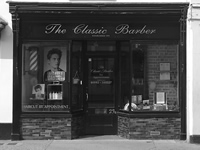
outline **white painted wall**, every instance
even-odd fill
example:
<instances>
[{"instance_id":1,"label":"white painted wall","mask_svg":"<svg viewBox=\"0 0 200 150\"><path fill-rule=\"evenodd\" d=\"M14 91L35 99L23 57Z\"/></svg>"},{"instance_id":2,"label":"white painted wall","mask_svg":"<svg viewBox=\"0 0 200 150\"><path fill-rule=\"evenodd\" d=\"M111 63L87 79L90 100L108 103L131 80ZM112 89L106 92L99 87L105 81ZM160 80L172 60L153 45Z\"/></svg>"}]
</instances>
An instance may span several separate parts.
<instances>
[{"instance_id":1,"label":"white painted wall","mask_svg":"<svg viewBox=\"0 0 200 150\"><path fill-rule=\"evenodd\" d=\"M189 139L189 138L192 133L193 127L192 129L193 123L193 114L191 110L193 110L193 102L191 101L193 98L193 67L192 67L194 63L193 62L193 36L192 27L192 23L193 22L189 21L187 23L187 48L186 52L187 58L187 76L186 74L187 80L187 94L186 92L187 100L187 104L186 102L187 108L187 139ZM190 14L188 11L188 18Z\"/></svg>"},{"instance_id":2,"label":"white painted wall","mask_svg":"<svg viewBox=\"0 0 200 150\"><path fill-rule=\"evenodd\" d=\"M192 0L192 3L188 11L187 38L187 137L188 141L191 135L200 135L200 65L199 61L200 57L200 1L198 0Z\"/></svg>"},{"instance_id":3,"label":"white painted wall","mask_svg":"<svg viewBox=\"0 0 200 150\"><path fill-rule=\"evenodd\" d=\"M5 29L1 32L0 43L0 123L11 123L12 121L12 65L13 59L12 54L12 42L13 38L12 29L11 16L9 13L9 6L6 2L6 0L1 0L0 3L0 17L5 20L8 24Z\"/></svg>"}]
</instances>

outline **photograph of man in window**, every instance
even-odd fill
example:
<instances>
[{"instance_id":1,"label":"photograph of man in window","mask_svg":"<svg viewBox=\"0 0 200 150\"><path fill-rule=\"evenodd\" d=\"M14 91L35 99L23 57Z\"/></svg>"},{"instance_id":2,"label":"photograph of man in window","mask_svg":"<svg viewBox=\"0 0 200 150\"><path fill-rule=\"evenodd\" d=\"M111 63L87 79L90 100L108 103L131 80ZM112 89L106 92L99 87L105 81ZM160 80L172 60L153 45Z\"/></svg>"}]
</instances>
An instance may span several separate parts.
<instances>
[{"instance_id":1,"label":"photograph of man in window","mask_svg":"<svg viewBox=\"0 0 200 150\"><path fill-rule=\"evenodd\" d=\"M62 52L61 50L57 48L52 48L54 49L49 50L47 54L47 58L48 64L50 69L45 72L44 75L44 79L45 83L47 81L54 81L59 80L57 81L64 80L65 75L65 71L64 70L60 68L60 61L62 56Z\"/></svg>"},{"instance_id":2,"label":"photograph of man in window","mask_svg":"<svg viewBox=\"0 0 200 150\"><path fill-rule=\"evenodd\" d=\"M32 94L36 95L35 96L35 99L44 99L44 84L38 84L34 86L33 87Z\"/></svg>"}]
</instances>

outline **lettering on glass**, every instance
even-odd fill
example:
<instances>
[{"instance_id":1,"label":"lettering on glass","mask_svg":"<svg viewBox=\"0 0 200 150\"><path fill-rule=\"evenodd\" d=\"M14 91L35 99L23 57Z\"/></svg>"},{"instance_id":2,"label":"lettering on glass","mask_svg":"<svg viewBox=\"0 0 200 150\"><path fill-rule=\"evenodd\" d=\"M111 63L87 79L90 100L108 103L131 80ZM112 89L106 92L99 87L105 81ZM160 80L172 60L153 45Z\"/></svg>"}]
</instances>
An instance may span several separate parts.
<instances>
[{"instance_id":1,"label":"lettering on glass","mask_svg":"<svg viewBox=\"0 0 200 150\"><path fill-rule=\"evenodd\" d=\"M145 24L142 28L138 29L130 28L131 27L127 24L121 24L117 26L115 32L115 34L151 34L156 33L156 29L148 29L146 25Z\"/></svg>"},{"instance_id":2,"label":"lettering on glass","mask_svg":"<svg viewBox=\"0 0 200 150\"><path fill-rule=\"evenodd\" d=\"M102 26L100 27L91 27L87 24L80 24L76 26L72 29L72 32L77 35L79 34L84 35L91 35L95 37L97 36L98 37L102 36L103 37L107 37L111 36L108 33L108 29ZM132 28L128 25L130 24L119 24L121 25L117 25L115 28L114 34L118 35L123 34L123 35L138 34L142 35L143 34L149 35L154 34L156 33L156 29L151 29L147 27L147 25L142 26L138 28ZM48 34L66 34L67 30L67 29L60 24L56 24L50 24L45 27L45 33Z\"/></svg>"},{"instance_id":3,"label":"lettering on glass","mask_svg":"<svg viewBox=\"0 0 200 150\"><path fill-rule=\"evenodd\" d=\"M112 73L114 71L110 69L109 70L105 69L98 70L94 69L91 69L91 73Z\"/></svg>"},{"instance_id":4,"label":"lettering on glass","mask_svg":"<svg viewBox=\"0 0 200 150\"><path fill-rule=\"evenodd\" d=\"M65 34L66 33L66 29L61 26L63 25L59 24L50 24L46 26L45 29L45 33L48 34L54 33L55 34Z\"/></svg>"},{"instance_id":5,"label":"lettering on glass","mask_svg":"<svg viewBox=\"0 0 200 150\"><path fill-rule=\"evenodd\" d=\"M75 34L103 34L103 35L107 33L107 29L103 28L105 27L95 28L89 28L89 25L84 24L80 24L73 29L73 30Z\"/></svg>"},{"instance_id":6,"label":"lettering on glass","mask_svg":"<svg viewBox=\"0 0 200 150\"><path fill-rule=\"evenodd\" d=\"M60 109L65 109L69 108L68 105L24 105L23 107L27 109L34 109L39 108L43 109L44 108L49 109L47 108Z\"/></svg>"},{"instance_id":7,"label":"lettering on glass","mask_svg":"<svg viewBox=\"0 0 200 150\"><path fill-rule=\"evenodd\" d=\"M54 72L47 72L47 81L64 81L65 79L65 72L63 71L56 71Z\"/></svg>"}]
</instances>

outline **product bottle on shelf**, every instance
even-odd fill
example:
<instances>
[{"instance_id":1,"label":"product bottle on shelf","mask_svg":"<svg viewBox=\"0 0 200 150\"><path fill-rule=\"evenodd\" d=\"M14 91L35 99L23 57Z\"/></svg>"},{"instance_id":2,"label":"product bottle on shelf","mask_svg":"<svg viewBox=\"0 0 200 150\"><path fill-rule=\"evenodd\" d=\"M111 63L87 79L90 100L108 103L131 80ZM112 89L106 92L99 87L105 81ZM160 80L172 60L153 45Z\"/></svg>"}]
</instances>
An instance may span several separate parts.
<instances>
[{"instance_id":1,"label":"product bottle on shelf","mask_svg":"<svg viewBox=\"0 0 200 150\"><path fill-rule=\"evenodd\" d=\"M55 99L58 99L58 94L59 93L55 92Z\"/></svg>"},{"instance_id":2,"label":"product bottle on shelf","mask_svg":"<svg viewBox=\"0 0 200 150\"><path fill-rule=\"evenodd\" d=\"M60 90L60 99L62 99L62 92Z\"/></svg>"},{"instance_id":3,"label":"product bottle on shelf","mask_svg":"<svg viewBox=\"0 0 200 150\"><path fill-rule=\"evenodd\" d=\"M61 99L61 92L58 92L58 99Z\"/></svg>"},{"instance_id":4,"label":"product bottle on shelf","mask_svg":"<svg viewBox=\"0 0 200 150\"><path fill-rule=\"evenodd\" d=\"M52 95L52 99L55 99L55 93L53 91Z\"/></svg>"},{"instance_id":5,"label":"product bottle on shelf","mask_svg":"<svg viewBox=\"0 0 200 150\"><path fill-rule=\"evenodd\" d=\"M53 93L49 92L49 99L52 99L52 94Z\"/></svg>"}]
</instances>

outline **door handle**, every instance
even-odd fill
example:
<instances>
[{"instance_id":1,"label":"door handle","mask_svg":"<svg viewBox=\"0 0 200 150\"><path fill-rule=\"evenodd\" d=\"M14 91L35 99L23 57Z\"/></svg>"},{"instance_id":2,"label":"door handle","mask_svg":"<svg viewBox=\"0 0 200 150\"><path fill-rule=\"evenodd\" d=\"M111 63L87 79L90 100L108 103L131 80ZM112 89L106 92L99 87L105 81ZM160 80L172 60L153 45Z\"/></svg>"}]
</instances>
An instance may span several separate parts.
<instances>
[{"instance_id":1,"label":"door handle","mask_svg":"<svg viewBox=\"0 0 200 150\"><path fill-rule=\"evenodd\" d=\"M88 93L86 93L86 101L88 101Z\"/></svg>"}]
</instances>

